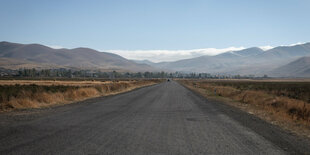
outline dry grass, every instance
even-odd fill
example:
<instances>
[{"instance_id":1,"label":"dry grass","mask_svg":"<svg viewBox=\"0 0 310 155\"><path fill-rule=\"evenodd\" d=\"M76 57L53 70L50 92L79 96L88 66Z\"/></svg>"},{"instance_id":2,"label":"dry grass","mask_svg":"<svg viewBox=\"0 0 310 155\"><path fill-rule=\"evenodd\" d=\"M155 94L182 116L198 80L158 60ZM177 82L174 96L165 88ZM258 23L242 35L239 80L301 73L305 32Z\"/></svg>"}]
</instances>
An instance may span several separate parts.
<instances>
[{"instance_id":1,"label":"dry grass","mask_svg":"<svg viewBox=\"0 0 310 155\"><path fill-rule=\"evenodd\" d=\"M94 97L110 95L119 93L129 91L133 89L158 83L161 80L142 80L120 81L115 82L111 81L107 81L103 82L98 81L30 81L17 80L13 81L0 81L0 111L7 111L15 109L36 108L45 107L53 105L70 103L83 100Z\"/></svg>"},{"instance_id":2,"label":"dry grass","mask_svg":"<svg viewBox=\"0 0 310 155\"><path fill-rule=\"evenodd\" d=\"M197 91L203 95L215 99L223 97L231 99L234 106L240 107L253 114L258 114L262 118L269 121L271 120L283 125L287 128L288 123L294 124L295 127L301 125L307 130L307 134L309 134L310 124L310 104L304 100L300 99L296 99L281 95L275 95L278 93L273 93L272 94L273 90L268 91L264 89L244 89L244 87L236 87L225 85L224 87L221 83L199 80L201 81L189 80L182 80L180 82L191 89Z\"/></svg>"},{"instance_id":3,"label":"dry grass","mask_svg":"<svg viewBox=\"0 0 310 155\"><path fill-rule=\"evenodd\" d=\"M0 85L17 85L15 84L24 85L34 85L32 84L43 86L41 85L46 86L58 85L65 86L91 86L103 84L118 83L129 83L133 81L97 81L93 80L77 81L67 81L49 80L0 80Z\"/></svg>"}]
</instances>

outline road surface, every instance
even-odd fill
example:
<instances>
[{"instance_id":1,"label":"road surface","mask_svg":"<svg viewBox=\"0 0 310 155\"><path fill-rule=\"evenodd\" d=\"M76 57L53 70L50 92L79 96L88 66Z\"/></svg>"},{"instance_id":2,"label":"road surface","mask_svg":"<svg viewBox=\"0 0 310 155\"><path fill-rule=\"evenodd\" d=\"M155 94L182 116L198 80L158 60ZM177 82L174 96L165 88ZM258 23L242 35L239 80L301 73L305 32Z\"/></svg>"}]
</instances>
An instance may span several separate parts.
<instances>
[{"instance_id":1,"label":"road surface","mask_svg":"<svg viewBox=\"0 0 310 155\"><path fill-rule=\"evenodd\" d=\"M139 89L129 92L113 96L96 98L73 104L46 109L23 111L0 114L0 154L182 154L186 155L197 154L302 154L310 152L309 143L307 139L296 136L230 106L217 102L205 99L187 89L176 82L171 81Z\"/></svg>"}]
</instances>

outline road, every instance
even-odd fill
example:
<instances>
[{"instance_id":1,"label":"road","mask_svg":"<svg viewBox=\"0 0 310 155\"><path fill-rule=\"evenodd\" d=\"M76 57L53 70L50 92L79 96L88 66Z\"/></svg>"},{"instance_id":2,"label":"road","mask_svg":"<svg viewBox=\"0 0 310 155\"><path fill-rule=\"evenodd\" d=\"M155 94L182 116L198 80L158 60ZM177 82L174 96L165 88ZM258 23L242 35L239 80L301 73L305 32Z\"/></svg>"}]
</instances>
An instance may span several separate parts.
<instances>
[{"instance_id":1,"label":"road","mask_svg":"<svg viewBox=\"0 0 310 155\"><path fill-rule=\"evenodd\" d=\"M310 152L309 140L287 132L273 125L267 123L254 116L219 102L207 100L185 88L175 81L162 83L113 96L96 98L73 104L46 109L13 112L0 114L0 154L182 154L186 155L197 154L302 154Z\"/></svg>"}]
</instances>

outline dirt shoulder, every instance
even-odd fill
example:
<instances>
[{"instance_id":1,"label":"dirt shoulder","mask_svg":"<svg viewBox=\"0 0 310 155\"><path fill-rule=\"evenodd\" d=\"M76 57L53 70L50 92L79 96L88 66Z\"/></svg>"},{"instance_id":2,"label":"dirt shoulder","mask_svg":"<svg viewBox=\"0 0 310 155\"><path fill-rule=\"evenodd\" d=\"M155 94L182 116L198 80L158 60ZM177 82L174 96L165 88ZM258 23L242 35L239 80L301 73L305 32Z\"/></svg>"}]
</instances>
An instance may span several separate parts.
<instances>
[{"instance_id":1,"label":"dirt shoulder","mask_svg":"<svg viewBox=\"0 0 310 155\"><path fill-rule=\"evenodd\" d=\"M212 89L205 87L207 86L200 85L198 81L184 80L178 80L179 83L193 91L203 96L209 100L219 101L242 110L252 115L254 115L272 124L279 126L284 129L286 130L294 133L301 136L310 138L310 125L308 121L303 120L292 117L287 113L283 112L284 111L280 109L276 109L275 107L270 108L268 105L262 103L260 104L251 104L251 102L245 103L246 102L241 102L233 98L235 98L236 97L231 97L219 95L219 89L216 90L217 92L214 91L214 87L212 87ZM228 87L224 89L229 89L231 90L233 88Z\"/></svg>"}]
</instances>

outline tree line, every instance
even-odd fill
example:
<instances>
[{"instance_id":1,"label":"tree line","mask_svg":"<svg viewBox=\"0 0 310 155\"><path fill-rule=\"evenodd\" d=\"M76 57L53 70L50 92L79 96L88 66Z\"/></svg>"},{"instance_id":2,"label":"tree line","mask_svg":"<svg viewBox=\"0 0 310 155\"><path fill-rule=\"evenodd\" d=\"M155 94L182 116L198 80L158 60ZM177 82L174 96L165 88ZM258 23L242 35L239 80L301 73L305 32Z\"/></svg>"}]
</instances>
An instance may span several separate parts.
<instances>
[{"instance_id":1,"label":"tree line","mask_svg":"<svg viewBox=\"0 0 310 155\"><path fill-rule=\"evenodd\" d=\"M107 72L90 70L74 70L62 68L58 69L30 69L22 68L24 69L14 70L8 70L0 69L1 72L5 72L8 73L7 76L20 77L31 77L35 78L40 77L51 77L74 78L106 78L110 79L123 78L185 78L208 79L224 79L233 78L237 79L248 78L258 78L253 75L242 76L240 75L223 75L219 74L201 73L197 73L175 72L163 72L165 71L157 72L123 72L111 71ZM264 78L268 77L264 74Z\"/></svg>"}]
</instances>

